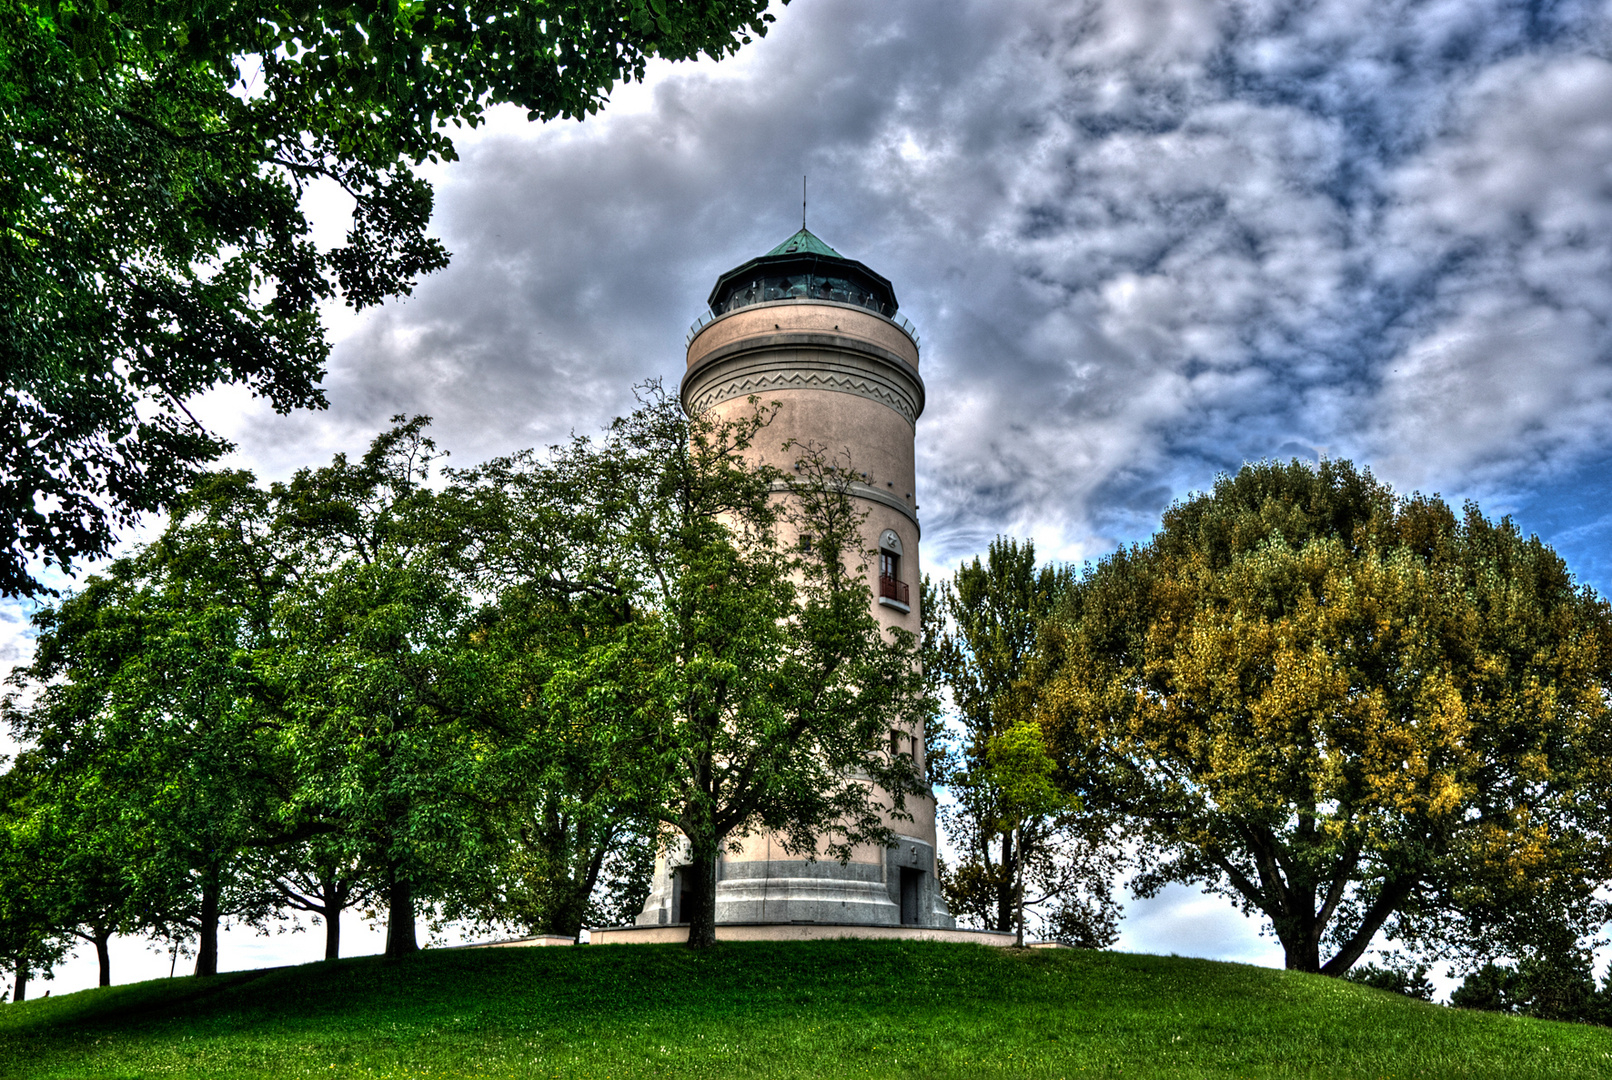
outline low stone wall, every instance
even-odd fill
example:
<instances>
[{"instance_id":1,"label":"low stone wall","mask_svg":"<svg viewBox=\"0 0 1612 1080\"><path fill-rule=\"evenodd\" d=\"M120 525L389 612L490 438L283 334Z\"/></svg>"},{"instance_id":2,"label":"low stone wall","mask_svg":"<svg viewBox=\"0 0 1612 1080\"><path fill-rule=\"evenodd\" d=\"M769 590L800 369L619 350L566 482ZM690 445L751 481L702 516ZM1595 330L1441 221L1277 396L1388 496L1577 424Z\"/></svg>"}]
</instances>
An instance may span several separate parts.
<instances>
[{"instance_id":1,"label":"low stone wall","mask_svg":"<svg viewBox=\"0 0 1612 1080\"><path fill-rule=\"evenodd\" d=\"M1012 933L904 926L877 926L846 924L803 923L781 924L740 923L716 925L716 936L719 941L796 941L846 938L919 940L977 944L995 946L1012 946L1016 937ZM659 926L627 926L590 930L590 943L595 945L685 943L689 934L687 924Z\"/></svg>"},{"instance_id":2,"label":"low stone wall","mask_svg":"<svg viewBox=\"0 0 1612 1080\"><path fill-rule=\"evenodd\" d=\"M471 943L457 946L450 946L450 948L494 948L517 947L566 946L577 944L574 939L558 935L537 935L532 937Z\"/></svg>"}]
</instances>

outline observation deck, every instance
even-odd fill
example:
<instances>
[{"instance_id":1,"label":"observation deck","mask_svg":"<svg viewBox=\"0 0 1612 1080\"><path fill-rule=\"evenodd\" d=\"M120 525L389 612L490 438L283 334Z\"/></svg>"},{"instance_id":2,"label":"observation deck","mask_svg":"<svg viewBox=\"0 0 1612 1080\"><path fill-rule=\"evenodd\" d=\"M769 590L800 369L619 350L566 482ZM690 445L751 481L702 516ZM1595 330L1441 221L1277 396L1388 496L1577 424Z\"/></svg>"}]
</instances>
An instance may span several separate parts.
<instances>
[{"instance_id":1,"label":"observation deck","mask_svg":"<svg viewBox=\"0 0 1612 1080\"><path fill-rule=\"evenodd\" d=\"M708 310L693 322L684 341L687 347L707 324L722 316L750 306L794 301L845 304L882 316L902 330L917 347L919 340L917 329L899 313L899 306L890 282L860 262L843 257L804 228L771 251L721 275L708 298Z\"/></svg>"}]
</instances>

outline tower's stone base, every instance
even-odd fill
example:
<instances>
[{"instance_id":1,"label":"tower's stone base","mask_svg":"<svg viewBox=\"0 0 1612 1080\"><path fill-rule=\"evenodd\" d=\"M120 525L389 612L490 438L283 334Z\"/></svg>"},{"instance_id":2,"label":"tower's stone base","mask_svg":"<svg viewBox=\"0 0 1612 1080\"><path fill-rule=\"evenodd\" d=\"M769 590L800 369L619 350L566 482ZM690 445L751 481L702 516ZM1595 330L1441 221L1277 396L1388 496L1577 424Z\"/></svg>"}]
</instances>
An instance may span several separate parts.
<instances>
[{"instance_id":1,"label":"tower's stone base","mask_svg":"<svg viewBox=\"0 0 1612 1080\"><path fill-rule=\"evenodd\" d=\"M887 939L938 941L1012 947L1015 934L950 928L906 926L875 926L855 924L787 923L719 923L716 927L717 941L795 941L833 939ZM595 945L622 944L680 944L688 941L687 925L647 925L595 929L589 932L589 943Z\"/></svg>"},{"instance_id":2,"label":"tower's stone base","mask_svg":"<svg viewBox=\"0 0 1612 1080\"><path fill-rule=\"evenodd\" d=\"M956 924L946 906L936 877L933 846L920 838L904 837L885 851L880 862L783 859L719 859L714 910L718 927L765 924L851 926L913 930L952 930ZM687 924L686 897L692 883L685 878L689 858L685 841L658 857L652 890L634 924L645 929Z\"/></svg>"}]
</instances>

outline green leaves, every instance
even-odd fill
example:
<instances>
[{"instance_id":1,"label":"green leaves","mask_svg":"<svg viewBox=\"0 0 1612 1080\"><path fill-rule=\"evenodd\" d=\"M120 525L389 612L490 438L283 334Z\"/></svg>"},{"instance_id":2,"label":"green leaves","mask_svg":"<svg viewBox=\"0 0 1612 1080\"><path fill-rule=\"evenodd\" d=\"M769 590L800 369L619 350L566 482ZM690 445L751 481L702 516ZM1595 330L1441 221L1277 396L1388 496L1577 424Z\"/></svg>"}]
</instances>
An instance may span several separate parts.
<instances>
[{"instance_id":1,"label":"green leaves","mask_svg":"<svg viewBox=\"0 0 1612 1080\"><path fill-rule=\"evenodd\" d=\"M405 907L394 915L413 932L413 900L438 901L477 876L469 871L488 853L488 816L473 793L486 745L468 719L484 707L486 666L464 635L472 605L428 540L431 494L423 485L433 452L423 418L399 419L356 464L343 458L264 491L245 473L213 474L188 494L183 511L158 542L40 617L40 646L29 676L41 695L37 705L17 715L18 734L38 744L55 806L93 809L77 820L125 821L134 846L124 852L129 889L116 916L168 937L199 936L200 970L216 964L216 925L222 915L249 922L263 917L285 891L272 876L340 869L348 898L389 890ZM319 865L298 868L263 853L303 851Z\"/></svg>"},{"instance_id":2,"label":"green leaves","mask_svg":"<svg viewBox=\"0 0 1612 1080\"><path fill-rule=\"evenodd\" d=\"M1144 890L1175 880L1204 882L1269 915L1296 968L1345 971L1379 930L1458 950L1528 934L1514 916L1546 908L1581 928L1598 917L1592 889L1612 873L1612 856L1595 821L1601 769L1590 763L1610 728L1604 691L1612 674L1612 618L1604 601L1577 587L1554 552L1468 505L1460 518L1435 498L1401 498L1343 461L1253 465L1167 512L1163 529L1147 546L1117 552L1086 574L1049 630L1048 645L1058 671L1040 697L1063 758L1078 763L1104 803L1127 814L1154 848ZM1339 951L1323 968L1319 950L1325 936Z\"/></svg>"},{"instance_id":3,"label":"green leaves","mask_svg":"<svg viewBox=\"0 0 1612 1080\"><path fill-rule=\"evenodd\" d=\"M611 783L577 784L573 790L683 833L708 867L726 842L766 829L792 851L841 857L859 842L886 843L891 833L884 813L900 818L905 794L921 790L909 760L891 760L881 753L891 724L913 723L925 707L910 634L884 637L870 611L858 517L846 493L850 471L802 447L800 481L750 463L751 449L766 437L770 411L762 407L732 422L687 421L676 399L652 384L635 414L617 421L605 438L556 448L545 462L526 455L458 476L469 522L501 523L468 548L486 583L501 588L505 612L534 618L527 687L529 722L583 741L599 737ZM780 539L785 529L818 538L811 558ZM774 494L788 483L788 502Z\"/></svg>"},{"instance_id":4,"label":"green leaves","mask_svg":"<svg viewBox=\"0 0 1612 1080\"><path fill-rule=\"evenodd\" d=\"M415 167L456 156L445 125L478 124L487 105L511 101L541 120L592 114L620 79L642 77L648 57L726 56L748 32L765 33L766 0L710 0L674 5L628 0L318 4L294 0L109 0L95 3L0 0L0 345L0 595L40 595L40 568L64 568L108 554L117 530L148 512L170 508L201 467L228 448L191 419L186 402L218 384L243 385L281 411L324 407L321 380L328 349L317 308L335 296L358 309L410 291L419 276L446 266L448 254L427 232L434 197ZM305 184L332 179L353 199L352 229L341 246L314 247L300 201Z\"/></svg>"},{"instance_id":5,"label":"green leaves","mask_svg":"<svg viewBox=\"0 0 1612 1080\"><path fill-rule=\"evenodd\" d=\"M989 739L985 757L991 781L997 790L1004 816L997 824L998 829L1011 830L1026 818L1050 815L1077 808L1080 801L1059 790L1053 781L1057 766L1047 749L1041 727L1032 720L1022 720Z\"/></svg>"},{"instance_id":6,"label":"green leaves","mask_svg":"<svg viewBox=\"0 0 1612 1080\"><path fill-rule=\"evenodd\" d=\"M37 619L42 632L30 679L41 703L18 713L18 735L38 745L58 807L78 798L107 819L132 821L140 868L117 916L173 938L199 934L202 968L215 963L218 917L257 918L294 896L386 899L393 952L412 948L417 906L492 925L575 934L603 881L622 905L638 895L662 829L681 828L708 859L729 839L769 828L792 850L842 856L856 843L887 843L908 794L924 790L909 758L883 755L889 724L915 725L927 709L911 635L885 635L872 615L865 578L854 569L861 524L844 488L806 483L787 507L776 496L777 470L753 467L747 457L769 414L720 425L685 421L675 399L655 389L605 436L455 474L441 494L428 482L435 452L423 418L398 418L357 462L343 456L264 490L245 472L211 474L194 488L162 539ZM806 559L776 536L787 515L844 559ZM806 451L807 475L832 475Z\"/></svg>"},{"instance_id":7,"label":"green leaves","mask_svg":"<svg viewBox=\"0 0 1612 1080\"><path fill-rule=\"evenodd\" d=\"M948 901L955 912L988 928L1006 931L1016 920L1023 881L1029 881L1029 906L1055 905L1040 917L1048 933L1085 947L1109 945L1117 935L1117 911L1109 893L1117 859L1098 820L1076 814L1081 802L1058 786L1068 781L1045 748L1045 736L1033 718L1039 633L1073 580L1069 569L1048 565L1037 569L1033 544L998 536L982 559L964 565L923 609L940 615L925 636L925 666L931 679L948 692L962 731L956 746L943 746L939 737L932 738L930 773L954 795L954 801L938 813L960 856L944 877Z\"/></svg>"}]
</instances>

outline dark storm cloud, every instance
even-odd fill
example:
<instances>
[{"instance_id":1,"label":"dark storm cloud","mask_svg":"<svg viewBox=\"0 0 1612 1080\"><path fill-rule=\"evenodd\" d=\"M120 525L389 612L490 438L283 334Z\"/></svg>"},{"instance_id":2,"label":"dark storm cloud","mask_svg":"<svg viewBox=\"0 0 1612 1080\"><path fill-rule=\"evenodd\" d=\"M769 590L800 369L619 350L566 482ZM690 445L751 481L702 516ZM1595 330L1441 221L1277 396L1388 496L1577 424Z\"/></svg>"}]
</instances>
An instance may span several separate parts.
<instances>
[{"instance_id":1,"label":"dark storm cloud","mask_svg":"<svg viewBox=\"0 0 1612 1080\"><path fill-rule=\"evenodd\" d=\"M978 549L996 531L1037 535L1044 551L1082 557L1149 531L1167 500L1252 457L1354 455L1396 483L1519 502L1527 486L1607 456L1612 443L1611 301L1612 121L1606 23L1596 5L1484 2L1232 3L1162 0L1062 4L797 0L769 38L722 64L665 68L617 109L582 125L501 125L441 174L438 222L456 260L411 299L364 321L336 350L330 416L301 419L309 446L360 441L392 412L430 412L461 462L591 429L630 406L635 381L679 377L684 331L717 273L770 247L794 229L799 175L811 173L813 231L889 276L922 335L930 404L918 434L927 555L945 561ZM285 444L288 425L277 417L246 429L250 445Z\"/></svg>"}]
</instances>

